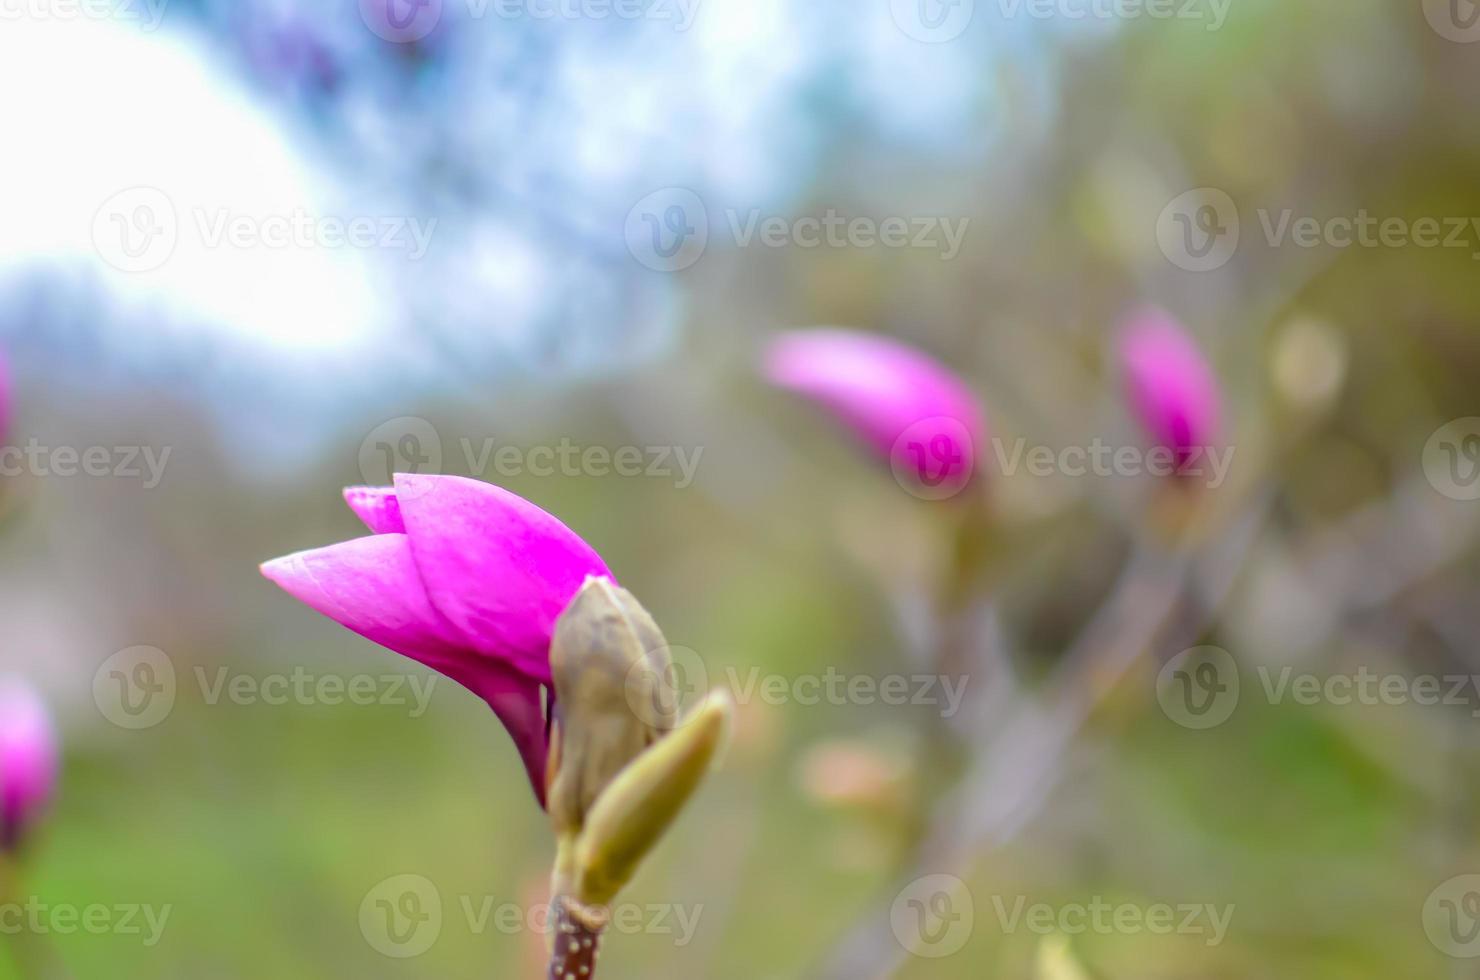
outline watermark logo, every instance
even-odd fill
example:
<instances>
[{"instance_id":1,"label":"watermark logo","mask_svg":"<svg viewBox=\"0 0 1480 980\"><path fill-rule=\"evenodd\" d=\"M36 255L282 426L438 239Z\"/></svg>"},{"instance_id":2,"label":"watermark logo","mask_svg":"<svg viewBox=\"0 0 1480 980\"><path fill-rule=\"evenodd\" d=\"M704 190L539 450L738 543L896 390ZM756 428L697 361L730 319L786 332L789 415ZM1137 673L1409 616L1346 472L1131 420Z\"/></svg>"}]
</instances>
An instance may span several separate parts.
<instances>
[{"instance_id":1,"label":"watermark logo","mask_svg":"<svg viewBox=\"0 0 1480 980\"><path fill-rule=\"evenodd\" d=\"M164 265L175 252L179 236L178 219L173 201L161 190L145 185L119 191L100 206L93 219L92 234L94 245L101 258L111 266L125 273L139 273L152 271Z\"/></svg>"},{"instance_id":2,"label":"watermark logo","mask_svg":"<svg viewBox=\"0 0 1480 980\"><path fill-rule=\"evenodd\" d=\"M92 686L95 704L104 718L122 729L141 730L157 726L171 714L176 700L177 680L173 662L162 650L151 646L135 646L117 652L104 661L95 673Z\"/></svg>"},{"instance_id":3,"label":"watermark logo","mask_svg":"<svg viewBox=\"0 0 1480 980\"><path fill-rule=\"evenodd\" d=\"M692 717L692 710L709 692L709 675L704 661L697 652L688 647L671 645L665 648L668 663L662 670L656 666L651 655L634 663L628 672L625 681L625 696L634 715L642 724L655 728L667 727L670 718L683 722Z\"/></svg>"},{"instance_id":4,"label":"watermark logo","mask_svg":"<svg viewBox=\"0 0 1480 980\"><path fill-rule=\"evenodd\" d=\"M1217 188L1206 187L1190 190L1173 199L1162 211L1157 221L1156 232L1158 244L1164 256L1177 267L1189 272L1208 272L1223 267L1237 251L1241 232L1238 210L1230 195Z\"/></svg>"},{"instance_id":5,"label":"watermark logo","mask_svg":"<svg viewBox=\"0 0 1480 980\"><path fill-rule=\"evenodd\" d=\"M959 37L966 31L973 19L975 11L975 0L889 0L891 14L898 29L912 39L923 43L936 44L949 42Z\"/></svg>"},{"instance_id":6,"label":"watermark logo","mask_svg":"<svg viewBox=\"0 0 1480 980\"><path fill-rule=\"evenodd\" d=\"M919 421L906 428L895 442L890 455L892 472L897 483L910 494L924 500L943 500L957 495L969 484L976 465L974 442L971 432L960 420L950 417L937 417Z\"/></svg>"},{"instance_id":7,"label":"watermark logo","mask_svg":"<svg viewBox=\"0 0 1480 980\"><path fill-rule=\"evenodd\" d=\"M1443 953L1454 958L1468 959L1480 956L1480 874L1462 874L1449 879L1433 890L1425 902L1422 913L1423 928L1431 943Z\"/></svg>"},{"instance_id":8,"label":"watermark logo","mask_svg":"<svg viewBox=\"0 0 1480 980\"><path fill-rule=\"evenodd\" d=\"M362 19L369 29L384 40L395 43L414 43L428 36L439 24L443 11L443 0L360 0L359 7Z\"/></svg>"},{"instance_id":9,"label":"watermark logo","mask_svg":"<svg viewBox=\"0 0 1480 980\"><path fill-rule=\"evenodd\" d=\"M1424 15L1432 29L1444 39L1458 43L1473 43L1480 40L1480 5L1471 0L1422 0Z\"/></svg>"},{"instance_id":10,"label":"watermark logo","mask_svg":"<svg viewBox=\"0 0 1480 980\"><path fill-rule=\"evenodd\" d=\"M443 460L441 437L435 427L424 418L405 416L389 420L375 427L362 441L358 455L359 470L368 486L390 486L396 473L423 475L441 473Z\"/></svg>"},{"instance_id":11,"label":"watermark logo","mask_svg":"<svg viewBox=\"0 0 1480 980\"><path fill-rule=\"evenodd\" d=\"M1454 420L1437 429L1427 441L1422 454L1422 465L1426 477L1435 490L1452 500L1465 501L1480 499L1480 417L1467 417Z\"/></svg>"},{"instance_id":12,"label":"watermark logo","mask_svg":"<svg viewBox=\"0 0 1480 980\"><path fill-rule=\"evenodd\" d=\"M911 955L931 959L949 957L963 949L972 935L975 913L972 895L964 881L947 874L933 874L919 878L904 888L892 903L890 915L891 927L897 942Z\"/></svg>"},{"instance_id":13,"label":"watermark logo","mask_svg":"<svg viewBox=\"0 0 1480 980\"><path fill-rule=\"evenodd\" d=\"M1197 730L1209 729L1220 725L1230 717L1237 706L1240 695L1240 680L1236 662L1226 650L1212 646L1199 646L1184 651L1171 659L1159 672L1156 688L1157 699L1166 716L1181 727Z\"/></svg>"},{"instance_id":14,"label":"watermark logo","mask_svg":"<svg viewBox=\"0 0 1480 980\"><path fill-rule=\"evenodd\" d=\"M401 874L382 880L366 894L359 909L359 923L362 934L369 945L384 956L397 959L407 959L419 956L431 949L441 935L443 920L442 897L435 884L424 876L412 874Z\"/></svg>"},{"instance_id":15,"label":"watermark logo","mask_svg":"<svg viewBox=\"0 0 1480 980\"><path fill-rule=\"evenodd\" d=\"M706 207L696 192L683 188L671 187L655 191L639 200L628 213L624 230L628 251L644 266L658 272L676 272L690 267L702 257L707 246L709 235L709 221Z\"/></svg>"}]
</instances>

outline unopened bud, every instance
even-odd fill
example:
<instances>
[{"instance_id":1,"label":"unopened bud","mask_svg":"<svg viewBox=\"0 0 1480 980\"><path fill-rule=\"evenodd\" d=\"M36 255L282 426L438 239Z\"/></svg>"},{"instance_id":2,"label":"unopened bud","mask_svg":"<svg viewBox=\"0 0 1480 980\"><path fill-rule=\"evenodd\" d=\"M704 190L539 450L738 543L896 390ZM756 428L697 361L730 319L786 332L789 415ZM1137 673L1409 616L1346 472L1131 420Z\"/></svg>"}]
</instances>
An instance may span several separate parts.
<instances>
[{"instance_id":1,"label":"unopened bud","mask_svg":"<svg viewBox=\"0 0 1480 980\"><path fill-rule=\"evenodd\" d=\"M599 795L624 768L677 722L672 697L662 688L672 673L666 640L652 618L630 593L605 578L590 577L556 622L550 656L556 698L548 780L548 806L558 837L569 837L579 832Z\"/></svg>"},{"instance_id":2,"label":"unopened bud","mask_svg":"<svg viewBox=\"0 0 1480 980\"><path fill-rule=\"evenodd\" d=\"M601 906L609 904L678 815L706 774L712 769L726 740L733 711L732 701L724 692L712 693L683 724L660 739L623 770L597 799L570 856L575 882L575 897L584 905Z\"/></svg>"}]
</instances>

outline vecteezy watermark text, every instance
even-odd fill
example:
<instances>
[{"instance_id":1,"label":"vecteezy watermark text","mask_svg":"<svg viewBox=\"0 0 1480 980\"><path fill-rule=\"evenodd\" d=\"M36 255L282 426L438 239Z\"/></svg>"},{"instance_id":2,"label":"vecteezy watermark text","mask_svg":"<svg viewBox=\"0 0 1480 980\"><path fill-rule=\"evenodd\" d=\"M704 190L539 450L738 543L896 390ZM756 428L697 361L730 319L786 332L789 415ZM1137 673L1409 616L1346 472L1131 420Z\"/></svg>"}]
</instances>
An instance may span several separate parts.
<instances>
[{"instance_id":1,"label":"vecteezy watermark text","mask_svg":"<svg viewBox=\"0 0 1480 980\"><path fill-rule=\"evenodd\" d=\"M434 882L422 875L402 874L384 879L370 888L360 904L359 919L362 935L373 949L389 958L408 959L424 954L438 941L450 917L442 893ZM492 895L458 894L454 906L460 914L462 926L473 936L495 932L505 935L532 934L550 936L557 918L551 903L520 904L500 900ZM619 903L606 908L607 930L620 934L666 937L678 948L689 946L697 933L705 907L701 905Z\"/></svg>"},{"instance_id":2,"label":"vecteezy watermark text","mask_svg":"<svg viewBox=\"0 0 1480 980\"><path fill-rule=\"evenodd\" d=\"M1095 21L1115 21L1146 20L1192 22L1202 23L1208 32L1218 31L1226 22L1233 0L998 0L1001 15L1008 19L1023 16L1040 20Z\"/></svg>"},{"instance_id":3,"label":"vecteezy watermark text","mask_svg":"<svg viewBox=\"0 0 1480 980\"><path fill-rule=\"evenodd\" d=\"M0 0L0 21L39 20L74 21L80 20L111 21L128 24L137 24L143 32L153 32L161 25L169 0Z\"/></svg>"},{"instance_id":4,"label":"vecteezy watermark text","mask_svg":"<svg viewBox=\"0 0 1480 980\"><path fill-rule=\"evenodd\" d=\"M1009 900L1005 896L995 895L991 899L1001 932L1011 934L1022 928L1037 935L1060 933L1071 936L1087 933L1102 935L1135 935L1140 934L1201 936L1208 947L1219 946L1223 941L1235 910L1233 905L1220 906L1210 903L1153 903L1145 905L1126 902L1110 902L1096 895L1087 903L1068 903L1057 905L1044 902L1028 903L1026 896L1018 895Z\"/></svg>"},{"instance_id":5,"label":"vecteezy watermark text","mask_svg":"<svg viewBox=\"0 0 1480 980\"><path fill-rule=\"evenodd\" d=\"M958 256L971 220L967 217L893 215L884 217L847 215L832 207L816 215L793 216L769 215L756 208L745 210L730 208L722 212L723 222L712 222L706 203L693 191L675 187L661 189L643 197L628 212L624 230L629 252L645 267L662 272L677 272L698 262L710 243L712 226L727 232L734 247L818 249L833 248L919 250L937 253L944 262Z\"/></svg>"},{"instance_id":6,"label":"vecteezy watermark text","mask_svg":"<svg viewBox=\"0 0 1480 980\"><path fill-rule=\"evenodd\" d=\"M301 665L284 672L244 673L223 665L212 668L196 665L192 672L202 703L213 707L224 703L239 706L376 706L408 709L410 718L422 718L439 683L440 675L390 672L384 674L315 672ZM92 683L95 706L106 719L121 728L136 730L150 729L164 722L172 713L179 695L180 679L173 660L163 650L152 646L135 646L114 653L96 669Z\"/></svg>"},{"instance_id":7,"label":"vecteezy watermark text","mask_svg":"<svg viewBox=\"0 0 1480 980\"><path fill-rule=\"evenodd\" d=\"M16 477L28 475L40 478L68 478L83 476L91 478L142 479L144 489L154 489L160 484L172 450L168 445L159 450L149 446L92 446L80 448L73 446L43 446L36 437L30 437L24 446L0 446L0 477Z\"/></svg>"},{"instance_id":8,"label":"vecteezy watermark text","mask_svg":"<svg viewBox=\"0 0 1480 980\"><path fill-rule=\"evenodd\" d=\"M1320 216L1299 214L1293 209L1258 208L1254 213L1264 241L1269 248L1328 249L1338 251L1353 249L1383 249L1468 250L1472 259L1480 260L1480 217L1456 215L1411 217L1374 214L1362 207L1351 213ZM1159 215L1156 227L1157 242L1166 258L1180 269L1207 273L1225 266L1239 250L1243 227L1239 208L1227 191L1206 187L1187 191L1169 202Z\"/></svg>"},{"instance_id":9,"label":"vecteezy watermark text","mask_svg":"<svg viewBox=\"0 0 1480 980\"><path fill-rule=\"evenodd\" d=\"M504 444L493 438L458 438L467 474L504 479L524 477L601 478L610 477L672 480L675 489L685 489L693 484L705 447L645 445L605 446L580 444L563 437L557 443L528 446ZM361 473L368 485L389 485L395 473L434 474L443 473L443 441L437 429L428 420L406 415L378 425L362 441L358 459Z\"/></svg>"},{"instance_id":10,"label":"vecteezy watermark text","mask_svg":"<svg viewBox=\"0 0 1480 980\"><path fill-rule=\"evenodd\" d=\"M1035 478L1061 476L1073 478L1090 477L1136 477L1147 475L1158 477L1178 476L1205 481L1208 488L1217 489L1226 480L1237 447L1195 446L1182 453L1182 460L1170 447L1160 446L1146 448L1128 445L1114 445L1096 437L1087 445L1055 448L1043 445L1029 446L1024 438L1015 439L1010 446L995 437L991 444L1001 473L1009 478L1021 471Z\"/></svg>"},{"instance_id":11,"label":"vecteezy watermark text","mask_svg":"<svg viewBox=\"0 0 1480 980\"><path fill-rule=\"evenodd\" d=\"M127 273L146 273L164 266L176 252L182 233L194 232L196 245L202 249L271 250L352 249L402 252L413 262L426 256L439 220L407 215L353 215L315 214L300 206L283 212L247 213L224 207L193 206L186 211L189 220L182 221L175 200L160 188L139 185L114 194L97 209L92 226L93 242L98 255L112 267Z\"/></svg>"},{"instance_id":12,"label":"vecteezy watermark text","mask_svg":"<svg viewBox=\"0 0 1480 980\"><path fill-rule=\"evenodd\" d=\"M66 903L48 903L33 895L22 901L0 901L0 934L11 936L26 933L36 935L70 935L79 934L142 937L142 945L151 948L159 943L173 910L173 905L167 904L158 907L148 904L123 903L113 904L94 903L80 906Z\"/></svg>"}]
</instances>

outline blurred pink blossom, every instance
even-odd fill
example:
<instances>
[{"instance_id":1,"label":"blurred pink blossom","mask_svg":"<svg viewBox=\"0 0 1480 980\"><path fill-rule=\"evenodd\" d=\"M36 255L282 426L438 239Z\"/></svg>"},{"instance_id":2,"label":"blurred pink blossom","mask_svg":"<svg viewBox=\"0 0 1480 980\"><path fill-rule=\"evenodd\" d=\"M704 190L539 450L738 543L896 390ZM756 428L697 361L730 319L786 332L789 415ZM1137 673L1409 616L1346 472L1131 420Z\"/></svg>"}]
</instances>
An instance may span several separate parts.
<instances>
[{"instance_id":1,"label":"blurred pink blossom","mask_svg":"<svg viewBox=\"0 0 1480 980\"><path fill-rule=\"evenodd\" d=\"M1140 423L1157 444L1172 450L1178 468L1190 463L1197 451L1214 446L1220 427L1220 395L1216 377L1193 339L1171 315L1157 308L1145 308L1130 315L1118 336L1118 355L1128 401Z\"/></svg>"},{"instance_id":2,"label":"blurred pink blossom","mask_svg":"<svg viewBox=\"0 0 1480 980\"><path fill-rule=\"evenodd\" d=\"M26 683L13 679L0 679L0 852L16 851L52 796L57 778L58 760L56 736L48 710L37 692Z\"/></svg>"},{"instance_id":3,"label":"blurred pink blossom","mask_svg":"<svg viewBox=\"0 0 1480 980\"><path fill-rule=\"evenodd\" d=\"M762 373L774 385L795 392L825 407L891 465L897 477L910 479L921 496L946 497L970 484L987 437L985 414L977 397L960 377L924 353L889 338L841 329L817 329L784 333L766 347Z\"/></svg>"},{"instance_id":4,"label":"blurred pink blossom","mask_svg":"<svg viewBox=\"0 0 1480 980\"><path fill-rule=\"evenodd\" d=\"M263 574L299 600L366 638L441 672L482 697L500 717L520 751L537 797L543 804L548 743L540 686L551 684L549 650L554 623L589 576L612 577L600 557L584 541L550 514L503 488L462 477L396 474L393 488L353 487L344 491L346 502L375 534L263 563Z\"/></svg>"},{"instance_id":5,"label":"blurred pink blossom","mask_svg":"<svg viewBox=\"0 0 1480 980\"><path fill-rule=\"evenodd\" d=\"M3 444L8 435L12 409L12 386L9 363L4 351L0 348L0 444Z\"/></svg>"}]
</instances>

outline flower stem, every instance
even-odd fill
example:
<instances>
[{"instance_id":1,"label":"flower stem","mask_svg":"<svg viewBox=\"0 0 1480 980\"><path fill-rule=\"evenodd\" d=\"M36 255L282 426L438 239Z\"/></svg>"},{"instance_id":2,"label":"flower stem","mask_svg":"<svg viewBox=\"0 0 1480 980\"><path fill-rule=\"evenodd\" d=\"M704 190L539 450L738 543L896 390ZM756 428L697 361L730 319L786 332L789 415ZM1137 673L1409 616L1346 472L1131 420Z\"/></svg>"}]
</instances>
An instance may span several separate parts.
<instances>
[{"instance_id":1,"label":"flower stem","mask_svg":"<svg viewBox=\"0 0 1480 980\"><path fill-rule=\"evenodd\" d=\"M605 926L605 916L600 912L586 908L566 897L556 897L554 904L555 916L553 946L549 975L549 980L593 980L602 931Z\"/></svg>"}]
</instances>

